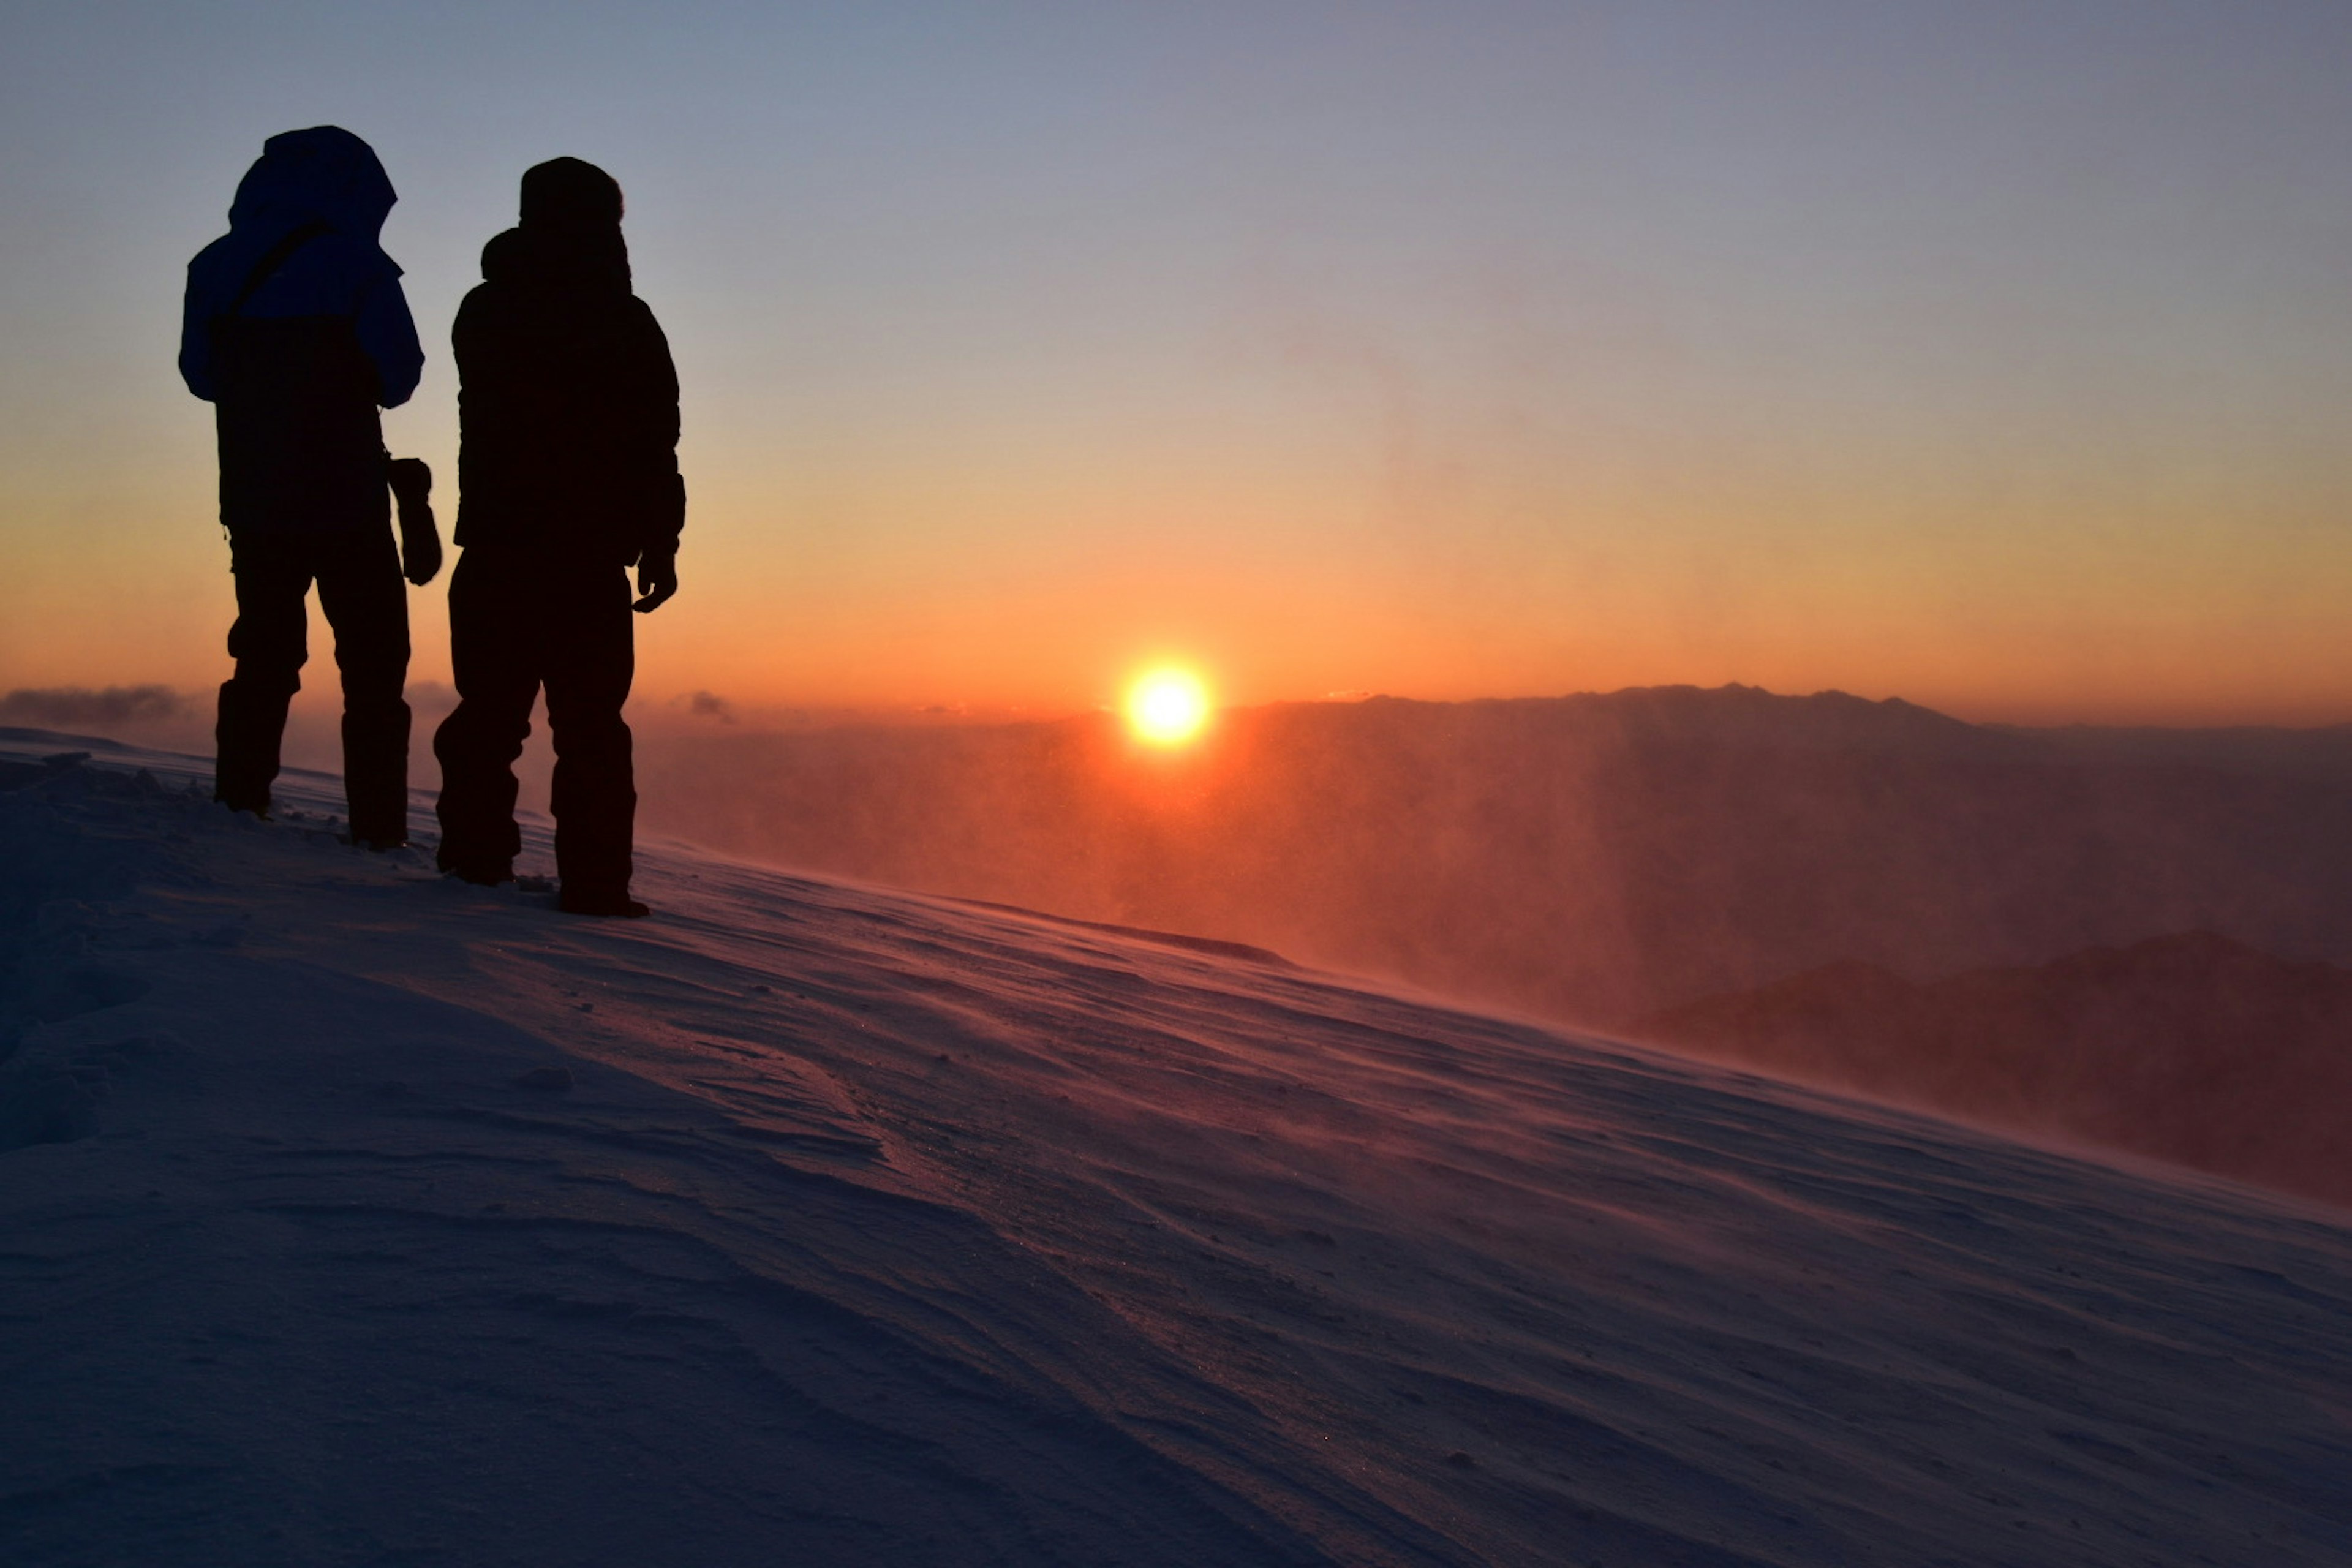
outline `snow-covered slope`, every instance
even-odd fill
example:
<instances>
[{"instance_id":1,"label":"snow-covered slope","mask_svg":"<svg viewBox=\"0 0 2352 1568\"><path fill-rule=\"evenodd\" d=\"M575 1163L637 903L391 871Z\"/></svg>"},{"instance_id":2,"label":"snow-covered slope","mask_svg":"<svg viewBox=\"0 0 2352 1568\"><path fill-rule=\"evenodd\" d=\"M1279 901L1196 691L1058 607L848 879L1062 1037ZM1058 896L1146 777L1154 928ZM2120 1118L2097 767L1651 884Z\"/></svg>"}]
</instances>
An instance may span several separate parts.
<instances>
[{"instance_id":1,"label":"snow-covered slope","mask_svg":"<svg viewBox=\"0 0 2352 1568\"><path fill-rule=\"evenodd\" d=\"M0 1560L14 1564L617 1563L2316 1563L2352 1560L2352 1220L2219 1183L2103 1166L1703 1066L1380 994L1255 956L760 870L667 847L643 856L652 922L572 921L536 893L445 884L415 852L373 858L335 842L327 780L293 781L298 810L266 826L231 818L186 788L200 763L92 745L96 759L0 778L0 935L15 963L1 1013ZM0 749L21 763L63 743L17 731Z\"/></svg>"}]
</instances>

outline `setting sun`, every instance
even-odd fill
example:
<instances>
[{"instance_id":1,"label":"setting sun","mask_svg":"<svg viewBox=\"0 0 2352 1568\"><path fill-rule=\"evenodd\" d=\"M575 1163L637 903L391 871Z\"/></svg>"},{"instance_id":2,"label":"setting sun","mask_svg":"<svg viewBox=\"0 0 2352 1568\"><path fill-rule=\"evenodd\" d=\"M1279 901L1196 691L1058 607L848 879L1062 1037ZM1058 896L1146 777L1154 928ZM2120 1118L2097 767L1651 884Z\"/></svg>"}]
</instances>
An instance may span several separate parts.
<instances>
[{"instance_id":1,"label":"setting sun","mask_svg":"<svg viewBox=\"0 0 2352 1568\"><path fill-rule=\"evenodd\" d=\"M1159 668L1144 675L1130 688L1125 706L1127 720L1138 739L1153 745L1172 746L1192 740L1204 727L1210 712L1209 694L1203 682L1191 672L1176 668Z\"/></svg>"}]
</instances>

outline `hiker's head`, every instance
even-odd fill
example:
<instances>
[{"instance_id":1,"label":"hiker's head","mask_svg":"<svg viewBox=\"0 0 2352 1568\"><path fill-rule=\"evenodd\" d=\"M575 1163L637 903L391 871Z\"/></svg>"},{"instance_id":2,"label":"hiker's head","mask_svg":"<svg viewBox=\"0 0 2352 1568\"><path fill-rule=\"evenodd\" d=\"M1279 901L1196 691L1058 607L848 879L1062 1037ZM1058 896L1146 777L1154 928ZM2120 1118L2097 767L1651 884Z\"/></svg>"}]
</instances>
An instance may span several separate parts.
<instances>
[{"instance_id":1,"label":"hiker's head","mask_svg":"<svg viewBox=\"0 0 2352 1568\"><path fill-rule=\"evenodd\" d=\"M514 283L562 294L630 289L630 271L622 231L623 200L619 184L601 168L576 158L563 157L533 165L521 176L520 226L494 238L483 252L483 275L491 281Z\"/></svg>"},{"instance_id":2,"label":"hiker's head","mask_svg":"<svg viewBox=\"0 0 2352 1568\"><path fill-rule=\"evenodd\" d=\"M563 234L594 234L618 229L625 207L621 189L611 176L597 166L576 158L561 157L537 164L527 171L521 180L520 222L523 228Z\"/></svg>"},{"instance_id":3,"label":"hiker's head","mask_svg":"<svg viewBox=\"0 0 2352 1568\"><path fill-rule=\"evenodd\" d=\"M362 139L337 126L323 125L280 133L266 141L263 154L244 175L230 210L231 228L287 226L317 220L352 237L374 243L397 196L375 153Z\"/></svg>"}]
</instances>

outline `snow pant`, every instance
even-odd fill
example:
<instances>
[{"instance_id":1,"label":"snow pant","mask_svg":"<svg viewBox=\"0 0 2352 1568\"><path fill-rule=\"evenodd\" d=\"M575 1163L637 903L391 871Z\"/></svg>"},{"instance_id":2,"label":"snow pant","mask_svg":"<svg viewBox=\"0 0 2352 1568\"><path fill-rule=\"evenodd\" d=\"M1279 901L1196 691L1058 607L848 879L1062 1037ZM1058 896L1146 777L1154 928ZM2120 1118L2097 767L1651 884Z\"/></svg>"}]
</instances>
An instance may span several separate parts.
<instances>
[{"instance_id":1,"label":"snow pant","mask_svg":"<svg viewBox=\"0 0 2352 1568\"><path fill-rule=\"evenodd\" d=\"M521 845L514 813L519 787L512 767L528 738L532 705L543 687L555 756L551 796L558 871L567 895L625 896L632 873L634 791L632 734L621 713L634 678L632 591L624 567L549 561L536 552L478 545L466 550L453 574L449 594L453 674L460 701L435 737L444 781L438 802L440 867L478 882L505 881Z\"/></svg>"},{"instance_id":2,"label":"snow pant","mask_svg":"<svg viewBox=\"0 0 2352 1568\"><path fill-rule=\"evenodd\" d=\"M218 693L215 797L236 809L268 814L272 783L279 772L283 729L308 657L306 596L314 581L332 636L344 700L341 731L349 820L353 839L385 847L406 842L406 773L411 713L403 695L409 655L406 591L390 528L386 525L305 535L246 533L232 540L232 560L237 614L226 643L236 668Z\"/></svg>"}]
</instances>

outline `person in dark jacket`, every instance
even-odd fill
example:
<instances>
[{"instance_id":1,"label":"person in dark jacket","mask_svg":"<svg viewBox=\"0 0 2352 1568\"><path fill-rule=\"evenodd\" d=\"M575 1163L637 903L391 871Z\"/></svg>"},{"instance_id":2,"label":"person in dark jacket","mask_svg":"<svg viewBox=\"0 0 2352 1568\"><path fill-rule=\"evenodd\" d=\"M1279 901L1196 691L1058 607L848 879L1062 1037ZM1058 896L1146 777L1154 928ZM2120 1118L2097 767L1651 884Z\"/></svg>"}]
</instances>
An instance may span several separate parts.
<instances>
[{"instance_id":1,"label":"person in dark jacket","mask_svg":"<svg viewBox=\"0 0 2352 1568\"><path fill-rule=\"evenodd\" d=\"M342 733L352 839L382 849L405 844L409 711L403 696L409 649L402 563L392 538L379 409L402 405L416 387L424 358L394 263L377 239L396 195L372 148L346 130L322 125L271 137L236 190L228 231L189 264L178 368L191 392L216 405L222 523L229 535L237 612L227 643L236 668L219 693L215 796L233 808L268 816L288 710L307 658L306 595L314 580L334 638L344 698ZM421 584L437 566L437 540L431 562L411 559L410 573Z\"/></svg>"},{"instance_id":2,"label":"person in dark jacket","mask_svg":"<svg viewBox=\"0 0 2352 1568\"><path fill-rule=\"evenodd\" d=\"M631 732L622 715L635 671L631 611L650 612L673 595L685 500L677 461L678 385L666 340L649 308L632 292L618 184L595 165L565 157L531 167L521 181L520 226L493 237L482 254L483 280L464 300L452 335L460 378L460 500L455 539L463 549L450 588L452 661L460 703L436 734L444 781L438 803L441 868L486 886L511 879L519 843L514 773L535 698L543 688L556 758L551 797L562 908L579 914L644 916L646 908L631 898L634 790ZM635 566L640 596L632 603L627 570Z\"/></svg>"}]
</instances>

